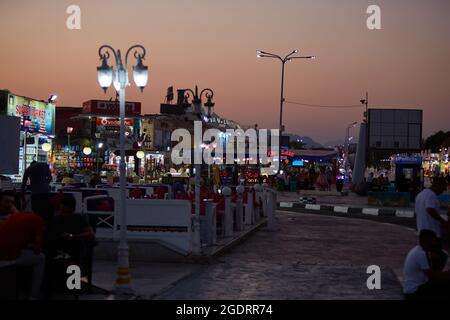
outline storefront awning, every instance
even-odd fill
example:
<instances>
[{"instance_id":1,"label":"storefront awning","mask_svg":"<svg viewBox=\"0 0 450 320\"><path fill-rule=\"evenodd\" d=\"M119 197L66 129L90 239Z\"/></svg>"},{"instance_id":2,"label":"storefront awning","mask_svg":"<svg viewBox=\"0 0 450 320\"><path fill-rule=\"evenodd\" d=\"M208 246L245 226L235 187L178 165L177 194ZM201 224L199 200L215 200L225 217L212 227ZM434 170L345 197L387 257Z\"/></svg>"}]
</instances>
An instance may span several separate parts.
<instances>
[{"instance_id":1,"label":"storefront awning","mask_svg":"<svg viewBox=\"0 0 450 320\"><path fill-rule=\"evenodd\" d=\"M333 150L293 150L294 154L294 158L297 159L306 160L312 162L318 162L323 161L321 162L331 161L337 158L337 152Z\"/></svg>"}]
</instances>

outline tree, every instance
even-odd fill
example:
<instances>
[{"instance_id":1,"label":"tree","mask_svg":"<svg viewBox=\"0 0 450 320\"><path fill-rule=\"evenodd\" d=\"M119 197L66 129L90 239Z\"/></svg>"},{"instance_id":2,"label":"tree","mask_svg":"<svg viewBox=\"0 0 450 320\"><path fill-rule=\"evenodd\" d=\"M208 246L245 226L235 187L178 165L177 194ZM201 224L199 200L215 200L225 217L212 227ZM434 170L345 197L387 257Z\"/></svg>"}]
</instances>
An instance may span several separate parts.
<instances>
[{"instance_id":1,"label":"tree","mask_svg":"<svg viewBox=\"0 0 450 320\"><path fill-rule=\"evenodd\" d=\"M450 131L444 132L445 131L440 131L436 133L427 138L424 143L424 148L425 150L429 150L432 152L439 152L439 150L443 147L449 147L450 145Z\"/></svg>"},{"instance_id":2,"label":"tree","mask_svg":"<svg viewBox=\"0 0 450 320\"><path fill-rule=\"evenodd\" d=\"M300 149L304 149L306 144L302 142L295 141L291 141L289 144L290 148L299 150Z\"/></svg>"}]
</instances>

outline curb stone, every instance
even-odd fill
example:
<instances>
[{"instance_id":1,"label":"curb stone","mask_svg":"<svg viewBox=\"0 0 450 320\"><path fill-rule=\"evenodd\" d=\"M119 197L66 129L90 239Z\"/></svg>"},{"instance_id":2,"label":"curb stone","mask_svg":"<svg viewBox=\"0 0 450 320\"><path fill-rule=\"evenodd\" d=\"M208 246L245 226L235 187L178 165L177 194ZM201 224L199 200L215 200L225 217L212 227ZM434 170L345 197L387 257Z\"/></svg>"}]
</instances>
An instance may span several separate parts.
<instances>
[{"instance_id":1,"label":"curb stone","mask_svg":"<svg viewBox=\"0 0 450 320\"><path fill-rule=\"evenodd\" d=\"M410 210L400 209L371 208L367 208L346 206L338 205L340 206L329 205L307 204L296 202L279 202L278 205L279 208L295 208L311 210L335 212L336 213L357 214L361 214L375 216L385 216L407 218L415 218L414 211Z\"/></svg>"}]
</instances>

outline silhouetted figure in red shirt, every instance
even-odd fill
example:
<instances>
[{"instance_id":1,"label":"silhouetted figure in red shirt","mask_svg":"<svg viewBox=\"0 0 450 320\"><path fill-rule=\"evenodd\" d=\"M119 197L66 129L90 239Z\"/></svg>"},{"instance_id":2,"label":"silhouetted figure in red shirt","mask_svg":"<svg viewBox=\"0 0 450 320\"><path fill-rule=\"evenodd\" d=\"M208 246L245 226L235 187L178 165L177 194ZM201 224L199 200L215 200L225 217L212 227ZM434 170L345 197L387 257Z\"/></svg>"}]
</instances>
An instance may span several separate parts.
<instances>
[{"instance_id":1,"label":"silhouetted figure in red shirt","mask_svg":"<svg viewBox=\"0 0 450 320\"><path fill-rule=\"evenodd\" d=\"M0 260L15 261L16 265L32 266L32 281L31 286L30 299L40 299L41 295L41 289L45 267L45 257L42 253L44 222L42 218L31 212L19 212L14 204L14 199L11 195L0 193L0 211L8 214L7 218L0 223Z\"/></svg>"}]
</instances>

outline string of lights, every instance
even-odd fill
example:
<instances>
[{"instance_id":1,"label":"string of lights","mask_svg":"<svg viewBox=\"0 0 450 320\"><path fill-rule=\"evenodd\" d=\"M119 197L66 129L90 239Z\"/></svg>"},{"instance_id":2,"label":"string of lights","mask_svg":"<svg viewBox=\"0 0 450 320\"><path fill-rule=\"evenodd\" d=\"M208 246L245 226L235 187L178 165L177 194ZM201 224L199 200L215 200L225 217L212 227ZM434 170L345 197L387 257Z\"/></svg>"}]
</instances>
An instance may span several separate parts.
<instances>
[{"instance_id":1,"label":"string of lights","mask_svg":"<svg viewBox=\"0 0 450 320\"><path fill-rule=\"evenodd\" d=\"M361 105L332 105L321 105L313 104L298 102L289 101L285 101L285 103L302 106L306 107L319 108L334 108L338 109L343 108L360 108L363 106Z\"/></svg>"}]
</instances>

